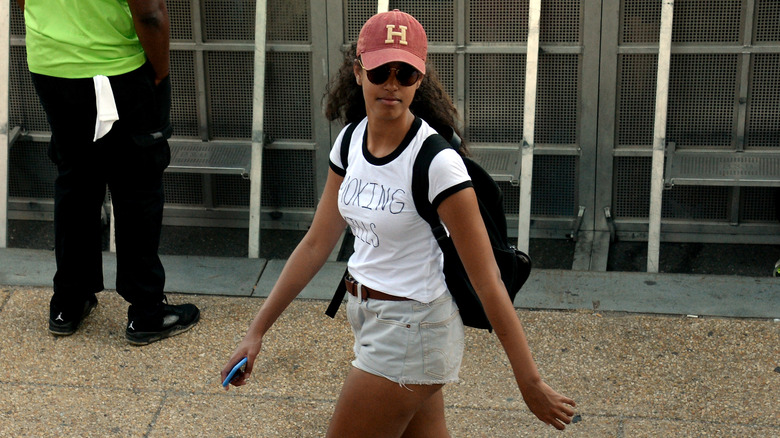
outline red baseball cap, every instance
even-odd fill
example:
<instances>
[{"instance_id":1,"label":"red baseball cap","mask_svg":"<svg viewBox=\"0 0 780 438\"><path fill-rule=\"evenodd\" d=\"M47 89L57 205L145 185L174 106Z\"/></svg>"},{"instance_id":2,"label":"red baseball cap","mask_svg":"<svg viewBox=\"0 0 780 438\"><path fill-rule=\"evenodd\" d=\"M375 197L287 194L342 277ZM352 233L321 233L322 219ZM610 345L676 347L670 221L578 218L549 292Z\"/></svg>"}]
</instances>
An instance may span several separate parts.
<instances>
[{"instance_id":1,"label":"red baseball cap","mask_svg":"<svg viewBox=\"0 0 780 438\"><path fill-rule=\"evenodd\" d=\"M415 18L408 14L395 9L395 10L374 15L365 23L360 32L357 47L357 53L364 67L369 70L373 69L390 62L403 62L411 65L424 74L427 54L427 36L422 26Z\"/></svg>"}]
</instances>

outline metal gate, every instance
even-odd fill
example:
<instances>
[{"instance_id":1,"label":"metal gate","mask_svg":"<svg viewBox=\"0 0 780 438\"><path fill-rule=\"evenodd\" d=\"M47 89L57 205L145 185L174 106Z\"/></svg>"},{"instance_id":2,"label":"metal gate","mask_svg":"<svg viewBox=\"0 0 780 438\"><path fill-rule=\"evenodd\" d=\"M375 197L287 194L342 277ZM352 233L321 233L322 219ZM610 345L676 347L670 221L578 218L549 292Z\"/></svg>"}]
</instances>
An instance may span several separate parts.
<instances>
[{"instance_id":1,"label":"metal gate","mask_svg":"<svg viewBox=\"0 0 780 438\"><path fill-rule=\"evenodd\" d=\"M581 204L592 203L594 185L598 88L598 68L600 7L597 3L566 0L541 1L540 48L537 89L531 213L533 218L532 237L564 238L576 232L578 222L583 229L593 229L593 216L578 218ZM419 0L391 1L388 8L407 11L420 20L428 34L430 59L463 117L464 133L475 156L493 173L508 166L500 161L513 154L518 161L523 142L524 99L529 18L529 2L520 0L496 2L456 0L429 1ZM346 11L347 21L344 43L356 40L362 23L376 11L376 1L347 1ZM519 176L501 173L499 183L504 190L511 235L517 235L520 189L518 184Z\"/></svg>"},{"instance_id":2,"label":"metal gate","mask_svg":"<svg viewBox=\"0 0 780 438\"><path fill-rule=\"evenodd\" d=\"M780 100L780 3L767 0L679 0L673 3L673 24L670 30L671 49L668 76L668 108L665 115L665 163L659 161L666 185L659 208L660 240L735 243L780 243L777 197L780 184ZM648 218L651 214L650 195L658 77L659 40L665 37L661 31L662 8L668 8L671 16L673 2L646 0L605 0L603 4L602 41L599 95L599 141L595 209L595 229L598 234L611 231L613 236L630 240L648 240Z\"/></svg>"},{"instance_id":3,"label":"metal gate","mask_svg":"<svg viewBox=\"0 0 780 438\"><path fill-rule=\"evenodd\" d=\"M576 239L573 269L604 270L611 239L648 240L653 143L662 6L671 0L542 0L539 17L538 60L527 66L532 1L420 0L269 0L263 3L266 13L264 72L255 72L256 0L167 0L172 32L173 117L179 162L166 173L166 224L247 227L252 194L247 168L252 141L262 144L261 199L261 228L303 229L309 225L326 177L328 152L340 128L324 119L321 105L329 77L339 68L344 50L357 39L361 24L381 7L398 8L417 17L428 32L430 58L463 118L463 130L476 157L493 172L504 190L511 235L520 235L521 159L524 148L532 148L530 224L525 231L533 238ZM674 5L666 132L667 149L660 238L665 241L693 241L739 243L780 243L780 225L775 214L780 171L772 165L780 156L780 5L771 0L677 0ZM9 163L9 218L50 219L54 170L45 153L48 126L26 72L23 19L17 7L11 7L9 124L12 136ZM533 141L529 143L524 128L526 91L533 84ZM261 138L254 138L253 112L258 113L258 99L253 97L258 77L263 78ZM237 164L225 165L215 161L225 150L238 150ZM192 163L205 158L208 165Z\"/></svg>"}]
</instances>

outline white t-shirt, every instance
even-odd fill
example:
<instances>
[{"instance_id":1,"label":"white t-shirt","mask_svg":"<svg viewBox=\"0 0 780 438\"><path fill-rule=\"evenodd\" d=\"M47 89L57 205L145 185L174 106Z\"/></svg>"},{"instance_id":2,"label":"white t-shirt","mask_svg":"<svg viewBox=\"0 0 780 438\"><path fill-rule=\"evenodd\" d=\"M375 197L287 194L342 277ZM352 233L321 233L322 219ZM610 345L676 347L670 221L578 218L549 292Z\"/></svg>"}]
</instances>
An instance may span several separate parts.
<instances>
[{"instance_id":1,"label":"white t-shirt","mask_svg":"<svg viewBox=\"0 0 780 438\"><path fill-rule=\"evenodd\" d=\"M329 157L332 171L345 177L338 195L338 209L355 235L354 252L348 262L349 271L356 280L369 287L389 294L413 299L425 303L433 301L447 290L443 272L443 256L428 224L415 209L411 188L413 163L425 139L437 132L422 119L416 118L405 138L395 151L386 157L376 158L368 151L365 140L367 119L363 119L356 127L351 138L346 174L341 159L341 146L344 130L338 135ZM447 196L472 185L463 161L454 149L446 149L436 155L429 166L429 199L436 207L442 200L436 196L449 189Z\"/></svg>"}]
</instances>

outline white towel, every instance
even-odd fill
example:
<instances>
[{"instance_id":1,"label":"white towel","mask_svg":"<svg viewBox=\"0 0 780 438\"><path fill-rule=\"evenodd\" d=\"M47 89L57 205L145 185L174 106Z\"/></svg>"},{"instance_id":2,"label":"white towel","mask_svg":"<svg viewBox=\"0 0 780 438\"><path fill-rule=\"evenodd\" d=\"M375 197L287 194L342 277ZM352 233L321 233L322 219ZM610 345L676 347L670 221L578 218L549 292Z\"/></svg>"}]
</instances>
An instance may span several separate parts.
<instances>
[{"instance_id":1,"label":"white towel","mask_svg":"<svg viewBox=\"0 0 780 438\"><path fill-rule=\"evenodd\" d=\"M110 131L115 121L119 120L117 109L109 79L105 76L101 75L93 76L95 90L97 114L93 142L101 138Z\"/></svg>"}]
</instances>

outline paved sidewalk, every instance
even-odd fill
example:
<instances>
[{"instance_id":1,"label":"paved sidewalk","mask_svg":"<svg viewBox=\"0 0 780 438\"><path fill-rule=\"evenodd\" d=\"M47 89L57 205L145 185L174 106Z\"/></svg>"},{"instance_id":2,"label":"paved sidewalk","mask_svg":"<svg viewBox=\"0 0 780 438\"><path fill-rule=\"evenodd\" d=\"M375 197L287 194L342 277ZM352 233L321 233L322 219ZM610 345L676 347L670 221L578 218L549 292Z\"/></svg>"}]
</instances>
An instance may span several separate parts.
<instances>
[{"instance_id":1,"label":"paved sidewalk","mask_svg":"<svg viewBox=\"0 0 780 438\"><path fill-rule=\"evenodd\" d=\"M327 297L344 264L329 264L267 336L250 385L224 392L219 384L219 371L277 276L283 261L186 257L165 257L172 303L193 302L202 309L202 321L188 333L144 347L131 347L125 342L126 304L113 290L98 294L99 305L73 337L55 338L46 331L53 259L49 251L0 250L0 436L231 437L322 437L351 359L351 334L342 308L334 321L323 315ZM517 305L537 362L547 383L578 401L578 421L561 434L537 421L526 409L495 335L468 328L461 382L445 387L446 414L453 437L579 436L588 437L649 437L686 436L761 437L780 436L780 321L780 279L536 271ZM111 282L111 254L106 254L107 287Z\"/></svg>"}]
</instances>

